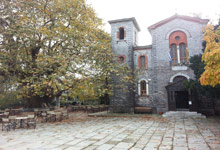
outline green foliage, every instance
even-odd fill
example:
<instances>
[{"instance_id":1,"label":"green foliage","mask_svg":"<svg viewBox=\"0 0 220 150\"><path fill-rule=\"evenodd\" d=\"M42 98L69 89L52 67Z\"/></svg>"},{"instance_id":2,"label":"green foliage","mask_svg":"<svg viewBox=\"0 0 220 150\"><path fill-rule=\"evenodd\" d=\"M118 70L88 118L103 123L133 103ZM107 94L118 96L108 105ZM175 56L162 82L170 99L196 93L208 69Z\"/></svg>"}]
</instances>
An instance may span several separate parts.
<instances>
[{"instance_id":1,"label":"green foliage","mask_svg":"<svg viewBox=\"0 0 220 150\"><path fill-rule=\"evenodd\" d=\"M17 106L21 106L21 104L23 104L22 100L17 97L18 92L14 91L10 91L12 92L5 92L0 94L0 109L3 109Z\"/></svg>"},{"instance_id":2,"label":"green foliage","mask_svg":"<svg viewBox=\"0 0 220 150\"><path fill-rule=\"evenodd\" d=\"M15 91L15 89L13 85L14 85L16 78L14 77L6 77L0 76L0 86L1 84L0 89L0 109L4 109L10 107L18 106L21 105L21 99L17 97L18 91Z\"/></svg>"},{"instance_id":3,"label":"green foliage","mask_svg":"<svg viewBox=\"0 0 220 150\"><path fill-rule=\"evenodd\" d=\"M195 76L195 80L186 81L184 84L185 87L188 88L189 88L197 93L197 94L205 96L208 98L220 98L220 86L218 85L214 87L213 87L206 85L207 86L201 85L200 80L201 75L204 73L205 69L204 70L205 66L204 61L202 59L203 55L199 54L201 55L195 55L190 58L190 67L194 72ZM202 51L204 52L206 48L207 42L205 41L204 40L202 44L203 46L203 47Z\"/></svg>"},{"instance_id":4,"label":"green foliage","mask_svg":"<svg viewBox=\"0 0 220 150\"><path fill-rule=\"evenodd\" d=\"M202 60L202 55L195 55L190 58L190 67L194 72L195 76L195 80L186 81L186 83L184 83L184 87L186 88L190 88L192 90L196 92L200 95L202 95L211 98L220 98L220 87L218 86L214 87L208 86L204 86L200 83L199 79L201 75L204 71L204 66L205 66L203 61Z\"/></svg>"},{"instance_id":5,"label":"green foliage","mask_svg":"<svg viewBox=\"0 0 220 150\"><path fill-rule=\"evenodd\" d=\"M190 67L194 72L196 81L197 80L198 80L203 72L204 72L204 66L205 66L203 62L201 61L202 57L202 54L198 55L195 55L190 58Z\"/></svg>"},{"instance_id":6,"label":"green foliage","mask_svg":"<svg viewBox=\"0 0 220 150\"><path fill-rule=\"evenodd\" d=\"M113 73L119 76L123 74L122 82L132 79L126 75L127 70L125 66L116 64L111 60L116 57L112 54L110 45L111 38L102 28L103 24L101 19L96 16L95 12L91 6L86 4L84 0L1 0L0 21L0 31L1 35L0 48L0 75L4 77L11 77L15 76L14 88L20 89L20 95L24 97L29 101L51 101L54 97L62 95L63 92L68 93L70 97L81 96L81 99L88 98L88 96L95 98L106 93L111 91L113 85L110 84L106 85L106 80L110 80L109 74Z\"/></svg>"}]
</instances>

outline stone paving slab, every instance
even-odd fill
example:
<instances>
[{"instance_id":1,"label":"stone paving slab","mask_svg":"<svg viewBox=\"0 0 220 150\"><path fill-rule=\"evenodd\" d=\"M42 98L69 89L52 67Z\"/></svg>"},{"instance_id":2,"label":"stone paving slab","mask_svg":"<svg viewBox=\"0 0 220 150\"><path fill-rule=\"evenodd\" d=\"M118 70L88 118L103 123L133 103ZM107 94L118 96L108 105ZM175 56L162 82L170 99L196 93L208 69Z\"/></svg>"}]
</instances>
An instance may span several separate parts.
<instances>
[{"instance_id":1,"label":"stone paving slab","mask_svg":"<svg viewBox=\"0 0 220 150\"><path fill-rule=\"evenodd\" d=\"M97 117L99 118L89 117L82 113L75 113L70 116L77 119L73 120L54 123L42 123L38 124L36 129L18 129L7 132L5 131L0 131L0 150L44 150L108 150L128 150L126 149L135 150L175 150L220 150L220 119L218 118L182 118L169 118L169 119L153 116L148 118L140 117Z\"/></svg>"}]
</instances>

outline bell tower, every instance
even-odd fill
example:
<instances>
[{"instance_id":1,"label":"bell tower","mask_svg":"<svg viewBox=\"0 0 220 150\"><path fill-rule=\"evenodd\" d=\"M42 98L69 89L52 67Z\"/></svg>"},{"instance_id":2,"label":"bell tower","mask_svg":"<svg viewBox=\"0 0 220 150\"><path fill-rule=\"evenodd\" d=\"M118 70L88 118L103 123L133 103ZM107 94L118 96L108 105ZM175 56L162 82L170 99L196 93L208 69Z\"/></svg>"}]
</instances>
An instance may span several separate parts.
<instances>
[{"instance_id":1,"label":"bell tower","mask_svg":"<svg viewBox=\"0 0 220 150\"><path fill-rule=\"evenodd\" d=\"M109 22L111 26L111 36L112 38L111 45L113 53L118 57L118 63L126 63L129 69L133 70L134 69L134 65L133 56L134 56L133 47L138 45L137 44L138 40L137 41L137 36L140 29L135 18L124 18L126 19L121 19L109 21ZM127 90L123 90L123 89L116 86L113 91L113 95L110 99L110 112L117 113L133 113L134 111L134 93L133 88L134 88L132 83L122 83L119 77L113 75L112 78L114 86L115 85L123 85L126 89Z\"/></svg>"}]
</instances>

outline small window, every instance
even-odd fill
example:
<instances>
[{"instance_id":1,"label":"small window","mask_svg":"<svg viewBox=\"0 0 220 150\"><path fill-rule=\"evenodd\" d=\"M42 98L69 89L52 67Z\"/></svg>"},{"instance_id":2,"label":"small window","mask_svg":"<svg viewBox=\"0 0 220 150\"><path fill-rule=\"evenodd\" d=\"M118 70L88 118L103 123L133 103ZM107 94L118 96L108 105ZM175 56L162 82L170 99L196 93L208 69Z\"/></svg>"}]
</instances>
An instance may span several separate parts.
<instances>
[{"instance_id":1,"label":"small window","mask_svg":"<svg viewBox=\"0 0 220 150\"><path fill-rule=\"evenodd\" d=\"M146 91L146 80L145 82L144 80L140 82L141 94L143 96L147 94Z\"/></svg>"},{"instance_id":2,"label":"small window","mask_svg":"<svg viewBox=\"0 0 220 150\"><path fill-rule=\"evenodd\" d=\"M176 36L175 39L177 41L181 40L180 39L180 36Z\"/></svg>"},{"instance_id":3,"label":"small window","mask_svg":"<svg viewBox=\"0 0 220 150\"><path fill-rule=\"evenodd\" d=\"M120 63L124 63L125 61L125 56L120 56L119 55L118 60Z\"/></svg>"},{"instance_id":4,"label":"small window","mask_svg":"<svg viewBox=\"0 0 220 150\"><path fill-rule=\"evenodd\" d=\"M121 62L124 62L124 57L119 57Z\"/></svg>"},{"instance_id":5,"label":"small window","mask_svg":"<svg viewBox=\"0 0 220 150\"><path fill-rule=\"evenodd\" d=\"M141 64L140 68L141 66L141 68L145 68L145 56L141 56L140 58Z\"/></svg>"},{"instance_id":6,"label":"small window","mask_svg":"<svg viewBox=\"0 0 220 150\"><path fill-rule=\"evenodd\" d=\"M124 36L125 32L123 27L122 27L120 28L119 29L119 39L124 39Z\"/></svg>"},{"instance_id":7,"label":"small window","mask_svg":"<svg viewBox=\"0 0 220 150\"><path fill-rule=\"evenodd\" d=\"M148 62L147 55L140 55L142 56L138 56L138 68L141 69L148 69Z\"/></svg>"}]
</instances>

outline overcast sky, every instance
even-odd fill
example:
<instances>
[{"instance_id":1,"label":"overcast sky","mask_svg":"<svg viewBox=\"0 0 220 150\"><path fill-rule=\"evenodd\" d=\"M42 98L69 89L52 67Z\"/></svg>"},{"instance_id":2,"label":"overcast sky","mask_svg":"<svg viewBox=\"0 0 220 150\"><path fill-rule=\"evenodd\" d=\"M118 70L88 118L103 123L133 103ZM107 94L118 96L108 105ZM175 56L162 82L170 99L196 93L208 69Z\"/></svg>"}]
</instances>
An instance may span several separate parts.
<instances>
[{"instance_id":1,"label":"overcast sky","mask_svg":"<svg viewBox=\"0 0 220 150\"><path fill-rule=\"evenodd\" d=\"M139 45L146 45L151 44L152 40L147 28L151 25L169 17L177 13L180 15L187 15L192 16L193 13L198 14L205 19L210 19L212 23L216 23L218 19L216 18L220 18L220 0L87 0L87 3L92 5L96 12L98 16L104 20L105 26L105 30L110 33L110 26L107 21L110 20L125 18L135 17L141 29L139 36Z\"/></svg>"}]
</instances>

